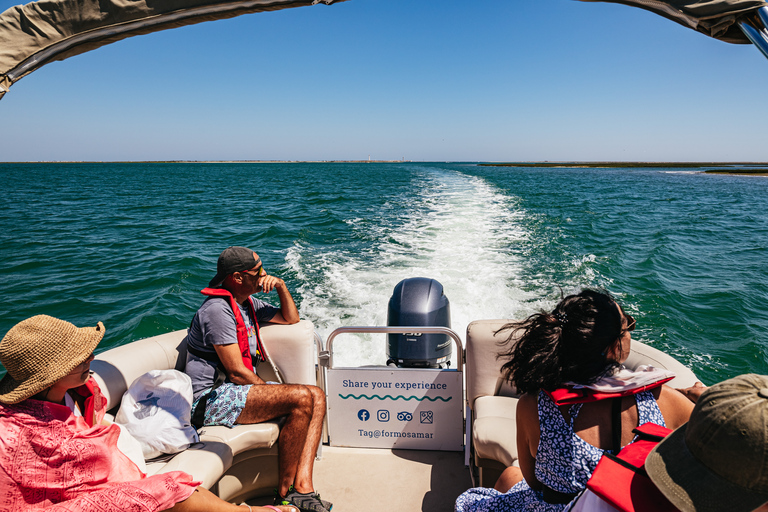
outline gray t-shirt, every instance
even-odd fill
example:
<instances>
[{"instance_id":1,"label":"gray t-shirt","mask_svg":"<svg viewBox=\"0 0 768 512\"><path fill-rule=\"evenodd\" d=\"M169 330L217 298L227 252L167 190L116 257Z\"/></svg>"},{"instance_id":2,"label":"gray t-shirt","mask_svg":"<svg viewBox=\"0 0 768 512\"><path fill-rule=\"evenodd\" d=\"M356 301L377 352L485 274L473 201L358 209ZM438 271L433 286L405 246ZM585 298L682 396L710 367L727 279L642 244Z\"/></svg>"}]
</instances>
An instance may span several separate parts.
<instances>
[{"instance_id":1,"label":"gray t-shirt","mask_svg":"<svg viewBox=\"0 0 768 512\"><path fill-rule=\"evenodd\" d=\"M236 320L228 299L215 297L209 297L201 306L194 317L187 336L187 344L198 351L215 355L214 345L237 344ZM194 397L195 401L204 391L212 386L214 382L216 363L198 357L188 352L185 371L191 377ZM253 299L258 323L269 322L280 309L258 299ZM238 304L246 327L252 354L256 354L256 329L247 307Z\"/></svg>"}]
</instances>

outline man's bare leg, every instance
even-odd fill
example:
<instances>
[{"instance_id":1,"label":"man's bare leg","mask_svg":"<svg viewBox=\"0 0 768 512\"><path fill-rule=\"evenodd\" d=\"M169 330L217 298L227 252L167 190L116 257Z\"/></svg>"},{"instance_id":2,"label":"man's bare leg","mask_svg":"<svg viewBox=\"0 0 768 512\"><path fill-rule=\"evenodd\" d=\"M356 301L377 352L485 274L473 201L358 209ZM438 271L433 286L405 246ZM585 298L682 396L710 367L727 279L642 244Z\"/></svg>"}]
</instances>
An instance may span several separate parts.
<instances>
[{"instance_id":1,"label":"man's bare leg","mask_svg":"<svg viewBox=\"0 0 768 512\"><path fill-rule=\"evenodd\" d=\"M278 491L282 497L287 494L290 487L295 482L300 461L307 441L314 408L313 394L308 386L287 384L283 385L265 385L252 385L249 391L244 409L236 421L239 424L250 424L259 423L283 416L287 416L278 440L278 456L279 478ZM303 491L297 488L298 492L311 492L315 489Z\"/></svg>"},{"instance_id":2,"label":"man's bare leg","mask_svg":"<svg viewBox=\"0 0 768 512\"><path fill-rule=\"evenodd\" d=\"M306 440L299 462L294 485L297 491L303 493L310 493L315 491L313 483L313 467L319 445L321 441L323 424L326 410L326 403L325 394L322 389L316 386L307 386L313 397L313 410Z\"/></svg>"}]
</instances>

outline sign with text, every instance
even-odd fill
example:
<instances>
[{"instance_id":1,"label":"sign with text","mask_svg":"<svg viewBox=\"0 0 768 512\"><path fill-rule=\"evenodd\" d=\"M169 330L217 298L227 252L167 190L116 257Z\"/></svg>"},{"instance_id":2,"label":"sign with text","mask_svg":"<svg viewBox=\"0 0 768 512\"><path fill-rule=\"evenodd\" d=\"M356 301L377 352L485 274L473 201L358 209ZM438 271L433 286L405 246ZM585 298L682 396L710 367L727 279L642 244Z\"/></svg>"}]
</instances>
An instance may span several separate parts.
<instances>
[{"instance_id":1,"label":"sign with text","mask_svg":"<svg viewBox=\"0 0 768 512\"><path fill-rule=\"evenodd\" d=\"M462 373L456 370L388 368L359 368L327 369L328 406L328 422L331 446L459 451L463 450Z\"/></svg>"}]
</instances>

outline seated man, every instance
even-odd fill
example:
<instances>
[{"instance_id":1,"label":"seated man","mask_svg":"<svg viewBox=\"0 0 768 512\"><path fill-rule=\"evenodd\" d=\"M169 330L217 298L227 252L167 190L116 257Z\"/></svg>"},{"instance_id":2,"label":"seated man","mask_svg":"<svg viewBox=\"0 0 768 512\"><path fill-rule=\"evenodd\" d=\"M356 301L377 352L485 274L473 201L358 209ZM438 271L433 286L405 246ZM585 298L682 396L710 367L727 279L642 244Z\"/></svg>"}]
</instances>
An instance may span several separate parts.
<instances>
[{"instance_id":1,"label":"seated man","mask_svg":"<svg viewBox=\"0 0 768 512\"><path fill-rule=\"evenodd\" d=\"M313 486L313 464L320 441L326 405L324 392L316 386L298 385L268 385L255 372L255 366L265 359L259 333L259 321L290 325L299 322L299 315L292 297L283 280L267 274L258 255L246 247L229 247L222 252L218 260L216 275L202 293L208 296L195 315L187 336L188 350L186 372L192 378L194 395L193 422L199 425L226 425L258 423L285 416L278 443L279 484L275 504L293 505L306 512L328 512L332 505L320 499ZM280 302L280 309L250 296L260 291L268 293L276 289Z\"/></svg>"}]
</instances>

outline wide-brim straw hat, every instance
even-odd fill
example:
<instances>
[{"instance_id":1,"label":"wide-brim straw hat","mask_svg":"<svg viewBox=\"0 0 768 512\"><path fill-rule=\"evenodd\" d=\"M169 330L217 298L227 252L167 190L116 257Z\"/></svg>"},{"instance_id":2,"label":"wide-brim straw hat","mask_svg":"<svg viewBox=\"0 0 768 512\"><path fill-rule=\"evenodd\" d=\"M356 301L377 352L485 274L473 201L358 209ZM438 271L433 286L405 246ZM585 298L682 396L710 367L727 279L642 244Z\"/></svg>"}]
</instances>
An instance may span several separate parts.
<instances>
[{"instance_id":1,"label":"wide-brim straw hat","mask_svg":"<svg viewBox=\"0 0 768 512\"><path fill-rule=\"evenodd\" d=\"M100 321L96 327L79 328L71 323L46 315L38 315L16 324L0 342L0 361L8 372L0 382L0 404L15 404L33 396L47 388L70 373L90 356L103 337L106 328Z\"/></svg>"}]
</instances>

